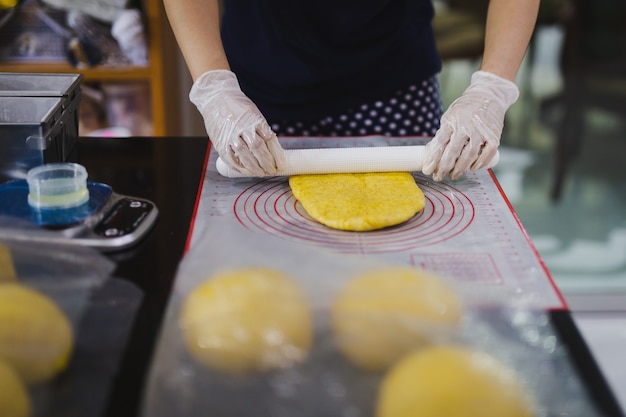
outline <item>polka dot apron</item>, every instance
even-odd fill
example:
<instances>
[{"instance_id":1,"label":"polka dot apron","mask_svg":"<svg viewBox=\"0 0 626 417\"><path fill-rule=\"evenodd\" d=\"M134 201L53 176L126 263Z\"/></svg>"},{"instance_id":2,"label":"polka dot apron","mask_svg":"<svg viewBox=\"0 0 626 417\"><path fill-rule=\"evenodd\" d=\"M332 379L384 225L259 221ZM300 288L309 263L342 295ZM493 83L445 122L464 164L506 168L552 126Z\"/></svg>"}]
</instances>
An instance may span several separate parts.
<instances>
[{"instance_id":1,"label":"polka dot apron","mask_svg":"<svg viewBox=\"0 0 626 417\"><path fill-rule=\"evenodd\" d=\"M412 85L403 91L399 91L387 101L375 101L333 116L328 116L315 121L307 122L282 121L272 124L272 128L277 135L281 136L362 136L371 135L394 136L434 136L439 126L442 109L437 80L434 76L418 85Z\"/></svg>"}]
</instances>

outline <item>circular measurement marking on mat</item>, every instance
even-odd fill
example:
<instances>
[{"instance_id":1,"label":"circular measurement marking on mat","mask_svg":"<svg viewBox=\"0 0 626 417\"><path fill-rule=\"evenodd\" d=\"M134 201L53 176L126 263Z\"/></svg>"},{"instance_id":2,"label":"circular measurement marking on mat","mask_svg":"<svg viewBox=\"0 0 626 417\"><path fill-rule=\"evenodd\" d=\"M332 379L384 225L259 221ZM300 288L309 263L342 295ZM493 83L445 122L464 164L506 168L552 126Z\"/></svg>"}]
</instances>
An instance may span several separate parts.
<instances>
[{"instance_id":1,"label":"circular measurement marking on mat","mask_svg":"<svg viewBox=\"0 0 626 417\"><path fill-rule=\"evenodd\" d=\"M428 181L421 182L419 176L416 181L426 196L426 204L423 210L405 223L377 231L363 232L353 232L336 230L323 225L312 219L291 193L287 180L264 180L254 184L239 194L234 203L234 213L239 222L247 228L258 230L283 238L321 246L345 253L381 253L400 252L441 243L460 234L472 223L475 213L474 205L464 193L450 185Z\"/></svg>"}]
</instances>

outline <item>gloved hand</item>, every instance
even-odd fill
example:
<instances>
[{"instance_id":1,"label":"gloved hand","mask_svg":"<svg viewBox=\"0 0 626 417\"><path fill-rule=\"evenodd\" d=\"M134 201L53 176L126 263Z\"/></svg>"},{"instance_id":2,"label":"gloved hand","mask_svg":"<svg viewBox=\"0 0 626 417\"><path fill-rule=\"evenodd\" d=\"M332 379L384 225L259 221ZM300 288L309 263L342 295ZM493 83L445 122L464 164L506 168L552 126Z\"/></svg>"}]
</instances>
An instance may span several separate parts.
<instances>
[{"instance_id":1,"label":"gloved hand","mask_svg":"<svg viewBox=\"0 0 626 417\"><path fill-rule=\"evenodd\" d=\"M219 155L226 164L246 175L258 176L273 175L279 170L284 169L285 159L284 151L264 117L254 103L242 92L235 74L227 70L213 70L203 74L194 82L189 95L190 101L195 104L203 118L208 136Z\"/></svg>"},{"instance_id":2,"label":"gloved hand","mask_svg":"<svg viewBox=\"0 0 626 417\"><path fill-rule=\"evenodd\" d=\"M470 85L459 98L457 98L443 114L440 128L433 139L426 146L422 172L427 175L433 174L434 181L441 181L448 175L453 180L458 178L469 169L473 171L494 165L499 157L498 148L503 128L505 114L508 109L518 98L520 92L514 83L489 72L477 71L472 76Z\"/></svg>"}]
</instances>

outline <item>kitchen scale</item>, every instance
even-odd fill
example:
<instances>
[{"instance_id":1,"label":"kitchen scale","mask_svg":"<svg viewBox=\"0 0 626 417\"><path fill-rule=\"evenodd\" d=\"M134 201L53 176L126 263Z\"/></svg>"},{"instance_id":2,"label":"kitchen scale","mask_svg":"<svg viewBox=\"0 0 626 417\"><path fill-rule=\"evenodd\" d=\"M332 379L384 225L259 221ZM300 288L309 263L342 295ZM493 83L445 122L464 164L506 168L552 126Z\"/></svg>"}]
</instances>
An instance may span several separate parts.
<instances>
[{"instance_id":1,"label":"kitchen scale","mask_svg":"<svg viewBox=\"0 0 626 417\"><path fill-rule=\"evenodd\" d=\"M28 179L11 180L0 185L0 239L76 245L92 247L102 251L116 251L132 246L144 237L151 229L158 217L158 210L153 202L145 199L118 194L108 185L95 182L77 181L73 178L47 178L40 184L48 184L59 180L66 181L71 193L53 195L59 190L52 190L50 194L45 195L43 190L39 196L39 189L33 189L33 183ZM86 172L79 164L47 164L38 168L44 168L60 166L82 168L86 180ZM68 204L64 204L59 198L74 199Z\"/></svg>"}]
</instances>

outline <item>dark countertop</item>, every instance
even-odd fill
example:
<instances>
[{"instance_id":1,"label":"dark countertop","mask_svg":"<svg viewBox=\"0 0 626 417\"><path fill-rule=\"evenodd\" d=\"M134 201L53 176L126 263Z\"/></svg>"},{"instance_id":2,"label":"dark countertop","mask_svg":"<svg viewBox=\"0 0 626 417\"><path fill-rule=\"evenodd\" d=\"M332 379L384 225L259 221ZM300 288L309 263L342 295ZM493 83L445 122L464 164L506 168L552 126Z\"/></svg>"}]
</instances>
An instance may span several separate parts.
<instances>
[{"instance_id":1,"label":"dark countertop","mask_svg":"<svg viewBox=\"0 0 626 417\"><path fill-rule=\"evenodd\" d=\"M125 250L107 255L118 264L113 276L130 281L142 291L143 298L133 322L131 332L122 354L119 369L111 386L104 415L121 417L137 415L140 404L142 387L176 270L184 251L198 191L203 174L208 142L206 138L173 138L80 138L78 148L78 162L86 167L91 181L109 184L116 193L153 200L159 210L159 217L153 230L137 245Z\"/></svg>"}]
</instances>

